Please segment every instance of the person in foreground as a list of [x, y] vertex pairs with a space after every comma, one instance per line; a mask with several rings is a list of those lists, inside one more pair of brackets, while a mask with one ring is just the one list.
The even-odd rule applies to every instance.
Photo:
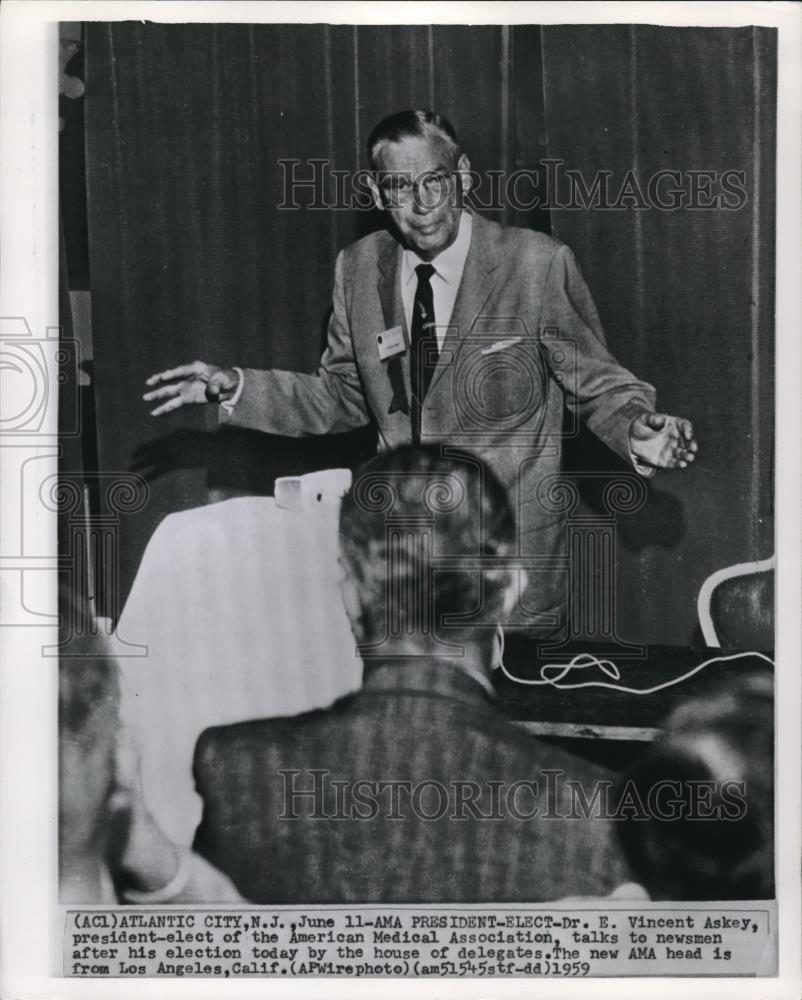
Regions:
[[76, 603], [67, 597], [62, 602], [62, 623], [78, 624], [78, 634], [62, 629], [62, 642], [69, 652], [59, 663], [59, 899], [63, 904], [164, 903], [190, 903], [209, 899], [234, 902], [241, 898], [227, 878], [194, 853], [174, 845], [158, 826], [145, 805], [139, 781], [138, 751], [130, 735], [120, 723], [119, 671], [100, 635], [92, 634], [87, 614], [76, 614]]
[[538, 562], [527, 593], [517, 600], [510, 621], [550, 635], [565, 621], [568, 582], [564, 565], [568, 512], [553, 503], [552, 488], [560, 472], [564, 414], [582, 419], [595, 435], [642, 475], [651, 476], [657, 468], [684, 468], [694, 461], [697, 445], [690, 421], [655, 411], [655, 390], [620, 365], [608, 350], [596, 308], [568, 247], [539, 232], [498, 225], [471, 211], [464, 202], [471, 185], [470, 163], [450, 122], [433, 111], [411, 110], [395, 114], [377, 124], [367, 143], [373, 202], [388, 218], [388, 231], [373, 233], [344, 250], [338, 257], [327, 346], [316, 374], [216, 367], [200, 361], [163, 371], [148, 378], [145, 398], [157, 417], [189, 404], [218, 403], [221, 423], [287, 436], [322, 435], [375, 423], [380, 450], [410, 442], [441, 443], [470, 450], [505, 485], [517, 513], [520, 551]]
[[610, 782], [610, 774], [538, 741], [506, 719], [495, 705], [491, 676], [499, 655], [499, 629], [515, 597], [515, 570], [506, 563], [516, 541], [512, 507], [497, 479], [474, 463], [444, 459], [437, 448], [405, 446], [379, 455], [358, 472], [339, 514], [343, 597], [366, 668], [363, 689], [326, 710], [285, 718], [251, 721], [205, 730], [197, 743], [194, 770], [204, 809], [193, 847], [229, 877], [243, 896], [256, 903], [318, 903], [539, 901], [606, 894], [629, 880], [610, 820], [583, 815], [570, 781], [579, 784], [584, 802], [591, 802], [598, 783]]
[[641, 802], [654, 802], [658, 788], [663, 790], [660, 822], [645, 823], [635, 815], [620, 827], [623, 843], [637, 878], [655, 900], [750, 900], [774, 898], [774, 686], [772, 673], [756, 669], [734, 681], [719, 682], [673, 709], [665, 723], [661, 737], [628, 776]]

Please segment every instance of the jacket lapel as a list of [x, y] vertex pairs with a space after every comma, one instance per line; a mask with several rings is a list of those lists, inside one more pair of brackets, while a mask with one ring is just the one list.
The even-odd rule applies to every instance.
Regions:
[[380, 276], [378, 288], [386, 330], [403, 323], [403, 307], [398, 276], [401, 261], [400, 246], [393, 238], [380, 254], [378, 261]]
[[493, 289], [494, 281], [492, 274], [497, 268], [500, 262], [495, 231], [498, 227], [473, 213], [471, 242], [447, 334], [435, 368], [429, 390], [431, 392], [447, 367], [453, 363], [460, 341], [469, 335]]
[[410, 393], [409, 358], [409, 333], [406, 328], [399, 276], [401, 255], [398, 243], [393, 239], [380, 256], [378, 262], [380, 274], [378, 289], [386, 329], [402, 325], [408, 350], [402, 355], [389, 359], [386, 368], [393, 392], [393, 396], [389, 410], [390, 414], [400, 411], [405, 414], [410, 415], [409, 397]]
[[[469, 335], [494, 287], [493, 272], [498, 268], [501, 258], [498, 248], [497, 225], [473, 213], [471, 242], [447, 334], [429, 388], [430, 393], [448, 366], [453, 362], [461, 340]], [[385, 247], [378, 261], [380, 276], [378, 288], [386, 330], [401, 324], [404, 329], [406, 342], [409, 349], [410, 338], [405, 319], [400, 287], [401, 252], [399, 244], [394, 240]], [[394, 392], [389, 413], [399, 411], [409, 414], [410, 381], [408, 348], [405, 354], [387, 361], [387, 371]]]

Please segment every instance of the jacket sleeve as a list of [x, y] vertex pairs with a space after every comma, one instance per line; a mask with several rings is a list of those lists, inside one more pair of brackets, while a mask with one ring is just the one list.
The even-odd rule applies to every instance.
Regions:
[[242, 395], [229, 412], [219, 407], [220, 424], [294, 437], [346, 431], [368, 424], [370, 418], [361, 381], [355, 362], [345, 306], [342, 253], [337, 258], [332, 315], [329, 322], [327, 345], [316, 374], [274, 370], [244, 369]]
[[655, 410], [655, 389], [621, 366], [608, 350], [597, 311], [570, 249], [562, 244], [553, 257], [545, 286], [540, 328], [554, 338], [565, 356], [559, 365], [554, 363], [554, 349], [544, 351], [552, 377], [558, 378], [565, 394], [567, 405], [576, 412], [596, 436], [642, 473], [648, 472], [636, 462], [629, 448], [629, 429], [632, 422], [641, 412]]

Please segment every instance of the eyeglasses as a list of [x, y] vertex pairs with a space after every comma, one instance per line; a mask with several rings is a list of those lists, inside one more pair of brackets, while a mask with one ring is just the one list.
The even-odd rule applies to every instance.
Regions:
[[385, 205], [394, 207], [406, 204], [414, 197], [416, 201], [424, 201], [427, 206], [432, 207], [440, 204], [450, 193], [454, 171], [431, 171], [420, 175], [413, 181], [409, 173], [385, 173], [380, 176], [379, 187]]

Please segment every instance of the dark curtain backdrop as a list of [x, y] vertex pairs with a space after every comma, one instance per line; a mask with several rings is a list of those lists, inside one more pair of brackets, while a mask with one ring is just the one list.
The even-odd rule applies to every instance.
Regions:
[[[572, 246], [592, 291], [615, 355], [658, 389], [658, 407], [692, 418], [700, 441], [700, 462], [682, 473], [661, 473], [652, 482], [648, 504], [639, 514], [619, 518], [619, 599], [626, 638], [662, 642], [691, 639], [696, 621], [696, 597], [703, 580], [715, 570], [734, 563], [765, 558], [773, 553], [774, 209], [776, 33], [762, 28], [719, 29], [613, 25], [542, 28], [542, 56], [549, 155], [582, 172], [587, 189], [598, 171], [609, 170], [612, 204], [629, 169], [644, 188], [658, 170], [745, 172], [746, 200], [740, 209], [551, 210], [553, 234]], [[576, 469], [595, 468], [607, 460], [589, 436], [578, 441], [569, 460]]]
[[[153, 421], [140, 397], [147, 374], [197, 357], [213, 363], [314, 370], [320, 357], [337, 250], [383, 222], [371, 212], [278, 209], [285, 197], [283, 160], [299, 159], [298, 177], [308, 176], [310, 159], [328, 160], [336, 171], [365, 167], [364, 139], [380, 117], [406, 106], [435, 106], [454, 120], [477, 171], [533, 167], [548, 153], [584, 170], [668, 167], [747, 169], [750, 203], [739, 213], [567, 212], [507, 207], [496, 219], [553, 231], [576, 250], [615, 349], [624, 361], [659, 387], [661, 406], [694, 416], [703, 441], [704, 461], [683, 480], [661, 476], [646, 510], [621, 524], [622, 636], [635, 641], [686, 641], [693, 631], [695, 594], [704, 575], [726, 563], [769, 553], [771, 534], [768, 465], [771, 448], [769, 385], [772, 323], [773, 48], [765, 32], [639, 28], [546, 28], [530, 27], [384, 27], [97, 24], [86, 25], [86, 131], [89, 246], [100, 468], [107, 471], [139, 469], [151, 478], [148, 506], [120, 522], [121, 595], [129, 589], [148, 538], [165, 514], [241, 492], [271, 493], [275, 476], [356, 462], [374, 448], [369, 431], [326, 441], [293, 441], [235, 431], [217, 432], [214, 413], [202, 407]], [[572, 457], [579, 468], [611, 460], [581, 445]]]
[[[371, 212], [278, 209], [284, 200], [285, 159], [298, 159], [297, 178], [311, 177], [307, 160], [327, 160], [335, 170], [352, 171], [365, 166], [364, 142], [376, 121], [402, 107], [433, 106], [450, 109], [479, 170], [509, 166], [509, 28], [177, 25], [87, 24], [86, 45], [87, 174], [100, 464], [108, 470], [140, 469], [151, 477], [151, 497], [144, 511], [121, 522], [120, 566], [122, 595], [127, 593], [149, 536], [165, 514], [243, 491], [270, 493], [276, 476], [353, 463], [374, 449], [373, 434], [366, 432], [326, 441], [291, 441], [233, 431], [214, 434], [215, 414], [199, 408], [154, 421], [140, 399], [145, 377], [154, 372], [197, 357], [211, 363], [314, 371], [320, 358], [338, 250], [383, 223]], [[308, 204], [311, 193], [298, 190], [297, 203]]]

